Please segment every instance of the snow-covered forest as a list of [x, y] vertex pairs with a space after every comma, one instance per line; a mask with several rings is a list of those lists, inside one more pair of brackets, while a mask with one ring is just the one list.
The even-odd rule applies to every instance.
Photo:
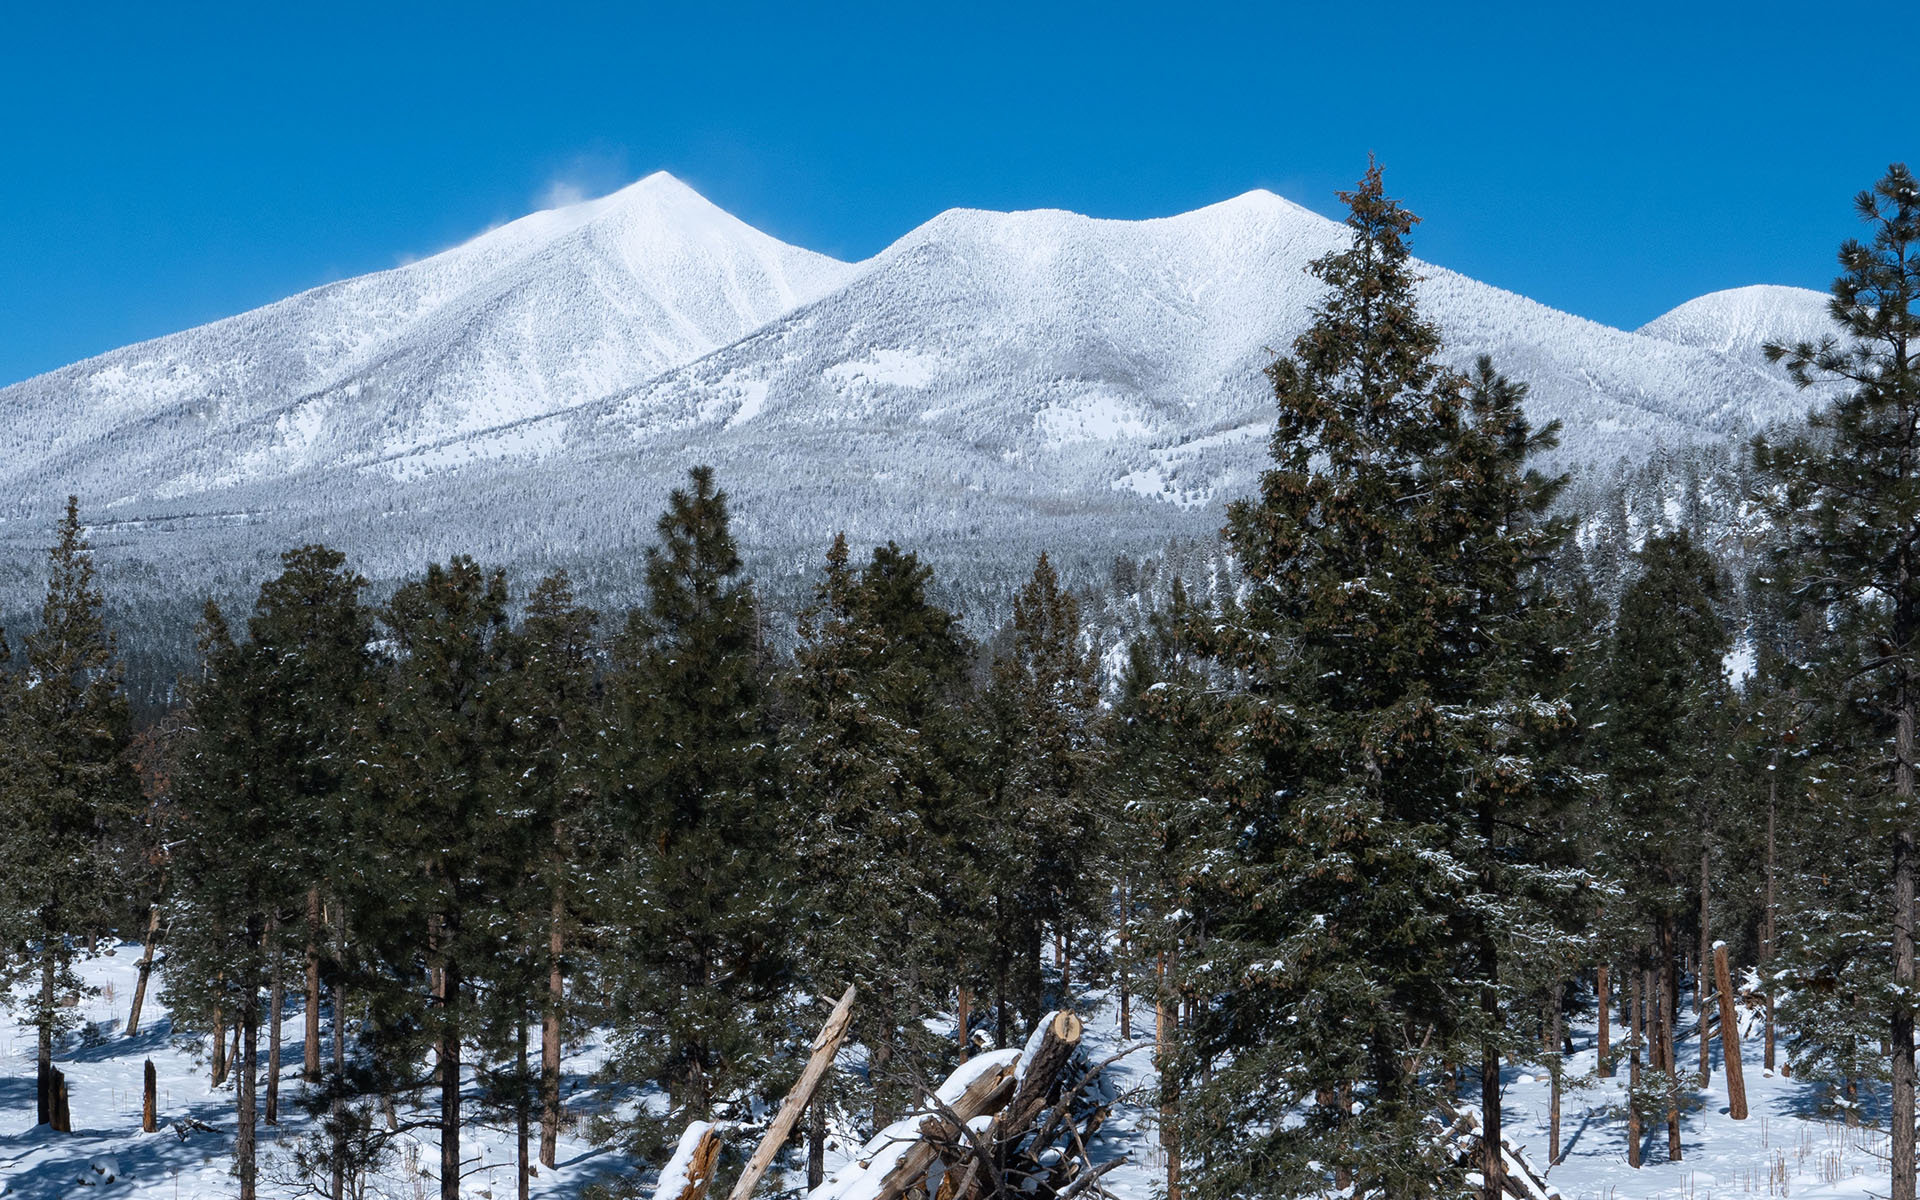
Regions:
[[[1861, 197], [1823, 333], [1764, 349], [1776, 372], [1820, 402], [1752, 442], [1686, 446], [1596, 482], [1555, 475], [1557, 428], [1529, 420], [1525, 366], [1449, 350], [1408, 243], [1414, 223], [1373, 170], [1348, 194], [1347, 234], [1324, 245], [1305, 331], [1269, 365], [1268, 456], [1217, 534], [1063, 579], [1061, 545], [988, 606], [1006, 620], [977, 629], [906, 530], [873, 546], [826, 527], [797, 604], [777, 604], [745, 571], [723, 471], [692, 466], [633, 564], [644, 598], [626, 611], [594, 611], [565, 570], [529, 579], [459, 554], [384, 589], [326, 545], [288, 548], [245, 604], [205, 602], [192, 670], [136, 705], [124, 683], [138, 637], [109, 626], [113, 574], [96, 568], [84, 496], [70, 501], [36, 574], [45, 602], [0, 669], [0, 949], [12, 1029], [0, 1039], [0, 1195], [481, 1196], [991, 1200], [1809, 1195], [1915, 1197], [1915, 715], [1920, 706], [1920, 185], [1898, 165]], [[784, 287], [826, 289], [829, 266], [766, 252]]]

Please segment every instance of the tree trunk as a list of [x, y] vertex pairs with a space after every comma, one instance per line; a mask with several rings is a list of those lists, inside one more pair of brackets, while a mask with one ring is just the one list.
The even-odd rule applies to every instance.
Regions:
[[1629, 1047], [1629, 1097], [1627, 1109], [1628, 1135], [1628, 1161], [1631, 1168], [1641, 1167], [1641, 1126], [1638, 1102], [1641, 1068], [1641, 1053], [1642, 971], [1636, 970], [1629, 974], [1629, 1018], [1627, 1024]]
[[257, 1174], [256, 1150], [258, 1015], [257, 990], [249, 979], [243, 989], [238, 1021], [241, 1038], [241, 1051], [235, 1064], [238, 1075], [236, 1090], [237, 1128], [235, 1142], [235, 1170], [238, 1177], [240, 1200], [256, 1200]]
[[[1479, 918], [1477, 951], [1481, 976], [1480, 1004], [1483, 1027], [1481, 1053], [1482, 1184], [1484, 1200], [1501, 1200], [1506, 1183], [1501, 1143], [1502, 1121], [1500, 1090], [1500, 1054], [1494, 1032], [1502, 1026], [1498, 1005], [1498, 954], [1493, 932], [1485, 916]], [[1478, 881], [1483, 895], [1495, 894], [1493, 858], [1496, 851], [1492, 803], [1483, 800], [1475, 817], [1483, 843]]]
[[320, 1035], [320, 1013], [321, 999], [319, 942], [322, 920], [318, 888], [311, 888], [308, 893], [308, 935], [306, 949], [306, 990], [304, 1060], [304, 1080], [310, 1084], [318, 1084], [321, 1078]]
[[1131, 1024], [1130, 985], [1131, 966], [1129, 958], [1130, 908], [1130, 883], [1124, 876], [1120, 884], [1120, 902], [1118, 940], [1120, 950], [1116, 973], [1119, 996], [1119, 1027], [1122, 1041], [1130, 1041], [1132, 1037]]
[[1609, 966], [1603, 963], [1596, 968], [1597, 1014], [1598, 1023], [1597, 1040], [1597, 1057], [1599, 1074], [1603, 1077], [1612, 1077], [1613, 1069], [1610, 1063], [1611, 1021], [1609, 983]]
[[[1894, 840], [1894, 940], [1895, 978], [1899, 991], [1890, 1020], [1891, 1088], [1891, 1200], [1916, 1200], [1914, 1014], [1911, 998], [1915, 982], [1915, 951], [1912, 925], [1915, 913], [1914, 834], [1909, 827], [1897, 830]], [[1913, 714], [1910, 704], [1901, 712], [1900, 759], [1907, 808], [1911, 806]]]
[[825, 1178], [824, 1162], [826, 1133], [826, 1092], [823, 1087], [816, 1095], [810, 1110], [808, 1136], [807, 1187], [810, 1192], [820, 1187]]
[[[278, 1125], [278, 1100], [282, 1042], [281, 1018], [285, 997], [284, 979], [279, 953], [274, 953], [271, 960], [268, 1026], [269, 1032], [269, 1044], [264, 1103], [264, 1122], [269, 1125]], [[277, 921], [270, 919], [268, 923], [268, 941], [273, 943], [277, 934]]]
[[438, 970], [439, 1015], [441, 1026], [435, 1053], [440, 1085], [440, 1179], [442, 1200], [460, 1200], [460, 1040], [454, 1013], [459, 1000], [460, 974], [457, 962], [448, 958]]
[[160, 917], [159, 905], [150, 906], [149, 919], [132, 1000], [125, 1035], [130, 1038], [137, 1035], [156, 950]]
[[548, 992], [542, 1023], [540, 1163], [551, 1169], [557, 1162], [557, 1136], [562, 1115], [560, 1100], [560, 1077], [564, 991], [563, 961], [564, 945], [564, 894], [557, 884], [554, 893], [550, 918]]
[[[228, 1065], [226, 1049], [227, 1028], [223, 1006], [216, 1004], [213, 1015], [212, 1055], [210, 1070], [211, 1087], [218, 1088], [224, 1083], [228, 1075]], [[224, 975], [218, 977], [220, 982], [224, 983]]]
[[1678, 979], [1675, 960], [1675, 931], [1670, 917], [1661, 922], [1661, 981], [1659, 1001], [1662, 1056], [1667, 1082], [1668, 1162], [1682, 1161], [1675, 1023], [1678, 998]]
[[1725, 943], [1716, 943], [1713, 949], [1713, 968], [1719, 1003], [1720, 1029], [1724, 1069], [1729, 1097], [1729, 1115], [1734, 1120], [1745, 1120], [1748, 1116], [1741, 1051], [1738, 1016], [1732, 989]]
[[970, 1006], [971, 996], [968, 988], [962, 985], [957, 988], [956, 1011], [956, 1021], [959, 1046], [958, 1061], [965, 1062], [970, 1056], [971, 1043], [970, 1032]]
[[[336, 979], [331, 988], [332, 1068], [334, 1095], [332, 1110], [336, 1130], [331, 1167], [331, 1200], [346, 1200], [346, 1183], [344, 1165], [347, 1148], [345, 1143], [344, 1106], [345, 1073], [344, 1068], [345, 1021], [346, 1001], [344, 981]], [[338, 924], [336, 938], [340, 962], [345, 960], [345, 920], [343, 912], [337, 916]], [[317, 1015], [318, 1004], [310, 1004], [309, 1011]], [[317, 1047], [317, 1036], [310, 1044]]]
[[[779, 1152], [785, 1145], [802, 1112], [808, 1107], [831, 1067], [849, 1025], [857, 988], [849, 984], [813, 1043], [807, 1065], [784, 1101], [730, 1193], [730, 1200], [748, 1200]], [[1074, 1040], [1078, 1040], [1077, 1019]]]
[[64, 1074], [56, 1068], [49, 1068], [51, 1110], [49, 1126], [53, 1132], [72, 1133], [68, 1086]]
[[1157, 958], [1156, 972], [1157, 980], [1155, 1017], [1157, 1066], [1159, 1071], [1161, 1096], [1159, 1138], [1166, 1161], [1165, 1200], [1181, 1200], [1181, 1140], [1178, 1122], [1179, 1100], [1178, 1080], [1173, 1068], [1171, 1039], [1175, 1033], [1176, 1021], [1169, 999], [1166, 979], [1167, 957], [1164, 951]]
[[157, 1081], [156, 1070], [151, 1058], [145, 1060], [143, 1074], [142, 1132], [148, 1133], [157, 1132]]
[[52, 1063], [52, 1039], [55, 996], [56, 961], [51, 941], [52, 934], [44, 934], [41, 965], [42, 973], [39, 1006], [36, 1016], [37, 1051], [36, 1068], [36, 1086], [37, 1124], [52, 1126], [54, 1117], [54, 1079]]
[[1556, 981], [1551, 990], [1551, 1021], [1554, 1049], [1549, 1059], [1550, 1081], [1550, 1108], [1549, 1167], [1557, 1165], [1560, 1158], [1563, 1061], [1561, 1048], [1562, 1004], [1562, 985]]
[[527, 1030], [524, 1015], [519, 1023], [517, 1045], [517, 1061], [520, 1084], [516, 1098], [517, 1150], [517, 1200], [528, 1200], [530, 1185], [530, 1106], [524, 1090], [528, 1075]]
[[1707, 1034], [1707, 1022], [1711, 952], [1710, 925], [1710, 853], [1704, 832], [1700, 866], [1700, 894], [1699, 899], [1700, 941], [1696, 979], [1696, 1011], [1699, 1023], [1699, 1046], [1698, 1087], [1705, 1088], [1710, 1084], [1710, 1043]]

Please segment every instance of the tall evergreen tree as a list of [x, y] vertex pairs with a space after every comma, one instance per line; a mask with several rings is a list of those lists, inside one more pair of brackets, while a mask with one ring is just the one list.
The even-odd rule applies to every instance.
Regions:
[[393, 658], [377, 697], [361, 718], [358, 789], [365, 849], [354, 870], [361, 893], [346, 900], [357, 939], [379, 971], [367, 979], [381, 1047], [395, 1066], [426, 1047], [433, 1052], [433, 1081], [437, 1087], [441, 1195], [458, 1200], [461, 1171], [463, 1049], [502, 1023], [493, 1007], [503, 994], [493, 986], [525, 940], [518, 916], [496, 898], [511, 894], [536, 849], [530, 824], [509, 800], [504, 762], [506, 577], [459, 556], [400, 587], [382, 615]]
[[892, 543], [875, 549], [864, 570], [854, 571], [843, 534], [831, 546], [814, 602], [800, 617], [801, 640], [788, 690], [795, 709], [785, 765], [796, 811], [793, 823], [806, 898], [805, 960], [817, 993], [829, 996], [850, 981], [863, 990], [853, 1034], [869, 1046], [877, 1128], [896, 1118], [904, 1092], [893, 1083], [893, 1056], [901, 1050], [923, 1057], [931, 1050], [927, 1022], [942, 1010], [955, 975], [947, 890], [955, 872], [952, 713], [964, 685], [969, 652], [955, 616], [928, 600], [931, 571]]
[[647, 604], [632, 611], [615, 646], [609, 689], [619, 744], [608, 789], [611, 819], [631, 867], [620, 887], [602, 891], [619, 905], [605, 919], [619, 931], [608, 952], [622, 1069], [628, 1076], [662, 1081], [669, 1091], [674, 1122], [705, 1118], [767, 1077], [782, 1034], [782, 1003], [790, 973], [787, 919], [775, 909], [791, 873], [790, 853], [781, 829], [756, 601], [730, 532], [725, 493], [715, 488], [711, 468], [696, 467], [686, 489], [675, 489], [658, 524], [660, 544], [647, 552]]
[[128, 714], [115, 641], [102, 620], [103, 597], [75, 497], [70, 497], [49, 557], [49, 581], [38, 628], [25, 639], [25, 677], [12, 692], [8, 778], [0, 787], [6, 810], [0, 821], [7, 842], [0, 850], [0, 910], [17, 918], [6, 945], [6, 983], [26, 975], [37, 980], [27, 1011], [37, 1037], [37, 1120], [44, 1125], [52, 1119], [53, 1042], [75, 1015], [59, 998], [83, 987], [72, 966], [82, 942], [110, 930], [121, 898], [111, 840], [129, 827], [139, 806], [139, 787], [127, 759]]
[[[1550, 851], [1500, 834], [1506, 821], [1568, 789], [1540, 748], [1569, 722], [1565, 701], [1536, 696], [1540, 571], [1560, 532], [1539, 518], [1556, 485], [1524, 470], [1524, 460], [1551, 435], [1532, 432], [1518, 409], [1521, 391], [1484, 365], [1472, 381], [1439, 365], [1439, 333], [1417, 313], [1407, 235], [1416, 219], [1386, 197], [1377, 167], [1344, 199], [1352, 241], [1311, 268], [1331, 289], [1313, 324], [1269, 370], [1280, 412], [1258, 496], [1230, 507], [1228, 536], [1246, 577], [1245, 596], [1199, 631], [1204, 645], [1246, 688], [1223, 778], [1236, 837], [1195, 873], [1213, 922], [1182, 978], [1208, 995], [1190, 1032], [1183, 1133], [1200, 1152], [1199, 1195], [1315, 1195], [1339, 1179], [1360, 1195], [1433, 1195], [1458, 1186], [1429, 1124], [1449, 1091], [1435, 1065], [1463, 1049], [1485, 1057], [1497, 1137], [1497, 1079], [1504, 1011], [1499, 948], [1547, 928], [1527, 899], [1579, 890], [1581, 878], [1552, 869]], [[1489, 1194], [1499, 1189], [1497, 1158], [1490, 1153]], [[1350, 1085], [1353, 1103], [1325, 1100]]]
[[1042, 960], [1044, 934], [1052, 929], [1066, 965], [1069, 938], [1080, 931], [1104, 888], [1091, 873], [1102, 830], [1093, 787], [1098, 771], [1096, 655], [1081, 645], [1080, 607], [1043, 552], [1029, 580], [1015, 595], [1006, 648], [994, 658], [986, 699], [989, 737], [985, 826], [990, 865], [991, 945], [1002, 1040], [1009, 1036], [1009, 1017], [1016, 1012], [1029, 1029], [1047, 1009]]
[[1814, 416], [1809, 434], [1774, 444], [1756, 443], [1756, 463], [1780, 485], [1768, 496], [1786, 537], [1782, 569], [1796, 579], [1803, 603], [1818, 609], [1847, 642], [1845, 659], [1832, 663], [1831, 694], [1869, 716], [1878, 734], [1874, 759], [1891, 765], [1880, 776], [1871, 818], [1857, 833], [1882, 843], [1890, 866], [1890, 989], [1884, 996], [1890, 1051], [1893, 1200], [1915, 1199], [1915, 829], [1915, 723], [1920, 704], [1920, 648], [1914, 641], [1920, 626], [1920, 310], [1920, 185], [1905, 164], [1894, 164], [1874, 186], [1855, 197], [1855, 209], [1872, 236], [1843, 243], [1829, 309], [1838, 331], [1818, 342], [1765, 348], [1804, 386], [1826, 385], [1843, 393]]

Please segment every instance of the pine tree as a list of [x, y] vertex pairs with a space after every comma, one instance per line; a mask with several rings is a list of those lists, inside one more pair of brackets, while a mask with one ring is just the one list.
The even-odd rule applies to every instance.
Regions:
[[[1432, 1115], [1448, 1101], [1438, 1062], [1466, 1048], [1486, 1060], [1496, 1137], [1498, 1064], [1512, 988], [1502, 983], [1502, 948], [1560, 930], [1535, 910], [1539, 896], [1575, 911], [1585, 878], [1554, 868], [1560, 850], [1502, 833], [1514, 816], [1554, 805], [1580, 785], [1541, 750], [1571, 722], [1566, 702], [1533, 691], [1550, 672], [1537, 632], [1549, 601], [1538, 582], [1562, 530], [1539, 517], [1558, 485], [1524, 470], [1524, 460], [1552, 437], [1530, 429], [1519, 408], [1522, 390], [1483, 365], [1471, 381], [1438, 365], [1439, 334], [1418, 315], [1407, 235], [1416, 219], [1386, 197], [1376, 168], [1349, 194], [1351, 244], [1312, 265], [1331, 291], [1311, 326], [1269, 370], [1280, 412], [1258, 497], [1231, 506], [1227, 533], [1245, 576], [1244, 603], [1230, 601], [1199, 633], [1204, 648], [1245, 685], [1222, 782], [1237, 835], [1194, 873], [1211, 923], [1182, 980], [1208, 994], [1186, 1036], [1182, 1133], [1202, 1161], [1193, 1183], [1201, 1196], [1316, 1194], [1337, 1180], [1368, 1196], [1438, 1195], [1460, 1182], [1433, 1139]], [[1497, 1159], [1489, 1153], [1488, 1194], [1500, 1188]]]
[[[527, 835], [535, 849], [512, 902], [528, 922], [516, 982], [522, 990], [514, 1006], [500, 1005], [501, 1014], [515, 1023], [491, 1040], [517, 1045], [520, 1051], [506, 1076], [523, 1141], [520, 1148], [523, 1185], [526, 1168], [525, 1128], [534, 1089], [541, 1116], [540, 1163], [554, 1167], [560, 1118], [560, 1054], [569, 1016], [564, 983], [573, 961], [567, 948], [594, 865], [586, 855], [600, 777], [595, 760], [600, 729], [593, 631], [599, 615], [576, 601], [570, 577], [562, 570], [542, 580], [529, 599], [524, 620], [509, 641], [507, 805], [532, 825]], [[524, 1022], [531, 1013], [540, 1022], [542, 1052], [537, 1082], [524, 1063]]]
[[1002, 1042], [1009, 1038], [1009, 1018], [1015, 1011], [1030, 1030], [1047, 1009], [1041, 954], [1046, 930], [1054, 931], [1063, 969], [1068, 963], [1067, 941], [1082, 929], [1105, 888], [1092, 872], [1102, 830], [1092, 788], [1098, 773], [1096, 655], [1082, 647], [1079, 606], [1043, 552], [1028, 583], [1015, 595], [1006, 648], [994, 658], [985, 702], [988, 722], [986, 825], [993, 967]]
[[800, 645], [787, 693], [795, 709], [785, 755], [806, 913], [805, 960], [816, 993], [827, 997], [851, 981], [862, 989], [853, 1034], [869, 1047], [876, 1128], [897, 1118], [904, 1094], [894, 1078], [894, 1055], [905, 1051], [925, 1069], [934, 1047], [926, 1023], [943, 1009], [956, 966], [949, 912], [956, 785], [951, 772], [950, 715], [963, 689], [969, 651], [954, 616], [927, 599], [931, 571], [893, 544], [876, 548], [863, 571], [852, 569], [843, 534], [831, 546], [814, 603], [800, 615]]
[[697, 467], [687, 489], [676, 489], [658, 524], [660, 544], [647, 552], [647, 604], [632, 611], [614, 647], [614, 670], [608, 686], [619, 746], [609, 781], [610, 822], [631, 869], [617, 888], [602, 889], [613, 907], [603, 919], [618, 931], [607, 952], [623, 1075], [662, 1082], [670, 1093], [673, 1123], [706, 1118], [768, 1078], [782, 1034], [782, 1001], [790, 974], [787, 918], [775, 909], [792, 868], [781, 828], [755, 600], [730, 533], [725, 493], [716, 489], [710, 468]]
[[1831, 663], [1834, 698], [1868, 713], [1876, 732], [1873, 758], [1891, 764], [1871, 793], [1870, 820], [1857, 827], [1858, 838], [1881, 844], [1890, 864], [1891, 990], [1883, 994], [1891, 1049], [1892, 1197], [1913, 1200], [1916, 1193], [1914, 1024], [1915, 722], [1920, 703], [1920, 664], [1914, 639], [1920, 620], [1920, 321], [1920, 184], [1902, 163], [1854, 200], [1857, 214], [1872, 232], [1870, 241], [1849, 240], [1840, 248], [1841, 275], [1834, 281], [1829, 311], [1839, 330], [1819, 343], [1767, 347], [1768, 358], [1785, 364], [1801, 385], [1829, 384], [1844, 393], [1813, 416], [1810, 434], [1776, 444], [1756, 443], [1756, 464], [1780, 484], [1768, 497], [1786, 536], [1781, 569], [1795, 578], [1802, 603], [1823, 613], [1826, 623], [1846, 639], [1845, 658]]
[[520, 921], [497, 897], [511, 894], [537, 847], [531, 824], [509, 799], [504, 758], [504, 637], [508, 620], [505, 573], [486, 570], [460, 555], [398, 589], [382, 616], [393, 655], [379, 695], [362, 717], [357, 786], [366, 854], [355, 865], [359, 894], [346, 897], [357, 940], [378, 971], [367, 979], [380, 1048], [393, 1066], [430, 1047], [438, 1092], [441, 1195], [450, 1200], [460, 1195], [463, 1049], [503, 1025], [496, 1007], [504, 992], [493, 986], [525, 941]]
[[1601, 750], [1614, 804], [1602, 860], [1625, 885], [1628, 905], [1641, 920], [1638, 961], [1651, 964], [1664, 984], [1656, 1083], [1668, 1092], [1669, 1154], [1679, 1146], [1679, 1065], [1673, 1058], [1675, 1014], [1667, 1011], [1678, 995], [1680, 929], [1695, 909], [1694, 896], [1705, 894], [1705, 879], [1697, 872], [1711, 850], [1715, 813], [1727, 784], [1722, 767], [1732, 733], [1732, 695], [1722, 665], [1730, 644], [1717, 562], [1684, 531], [1650, 538], [1636, 556], [1640, 570], [1622, 596], [1610, 646]]
[[26, 975], [37, 978], [27, 1017], [37, 1032], [37, 1121], [51, 1121], [54, 1039], [74, 1018], [74, 1010], [60, 1004], [61, 994], [79, 992], [83, 985], [72, 968], [80, 939], [109, 932], [121, 899], [110, 840], [130, 825], [139, 807], [138, 785], [127, 760], [128, 715], [115, 641], [101, 619], [104, 599], [96, 581], [92, 553], [78, 515], [77, 498], [70, 497], [49, 558], [49, 582], [38, 628], [25, 639], [25, 677], [13, 691], [8, 780], [3, 784], [5, 848], [1, 850], [0, 911], [16, 915], [17, 924], [8, 939], [5, 983]]

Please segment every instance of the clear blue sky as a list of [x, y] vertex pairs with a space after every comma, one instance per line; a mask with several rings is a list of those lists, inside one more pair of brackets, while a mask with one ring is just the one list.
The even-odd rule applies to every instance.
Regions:
[[539, 205], [557, 184], [596, 194], [665, 167], [747, 221], [787, 240], [844, 257], [864, 257], [945, 207], [1062, 207], [1113, 217], [1166, 216], [1263, 186], [1326, 213], [1376, 151], [1393, 190], [1426, 219], [1415, 245], [1422, 256], [1579, 314], [1629, 328], [1698, 293], [1757, 281], [1826, 286], [1854, 192], [1917, 148], [1910, 37], [1890, 7], [1744, 4], [1311, 5], [1045, 4], [591, 4], [250, 3], [8, 6], [0, 17], [0, 383], [443, 248]]

